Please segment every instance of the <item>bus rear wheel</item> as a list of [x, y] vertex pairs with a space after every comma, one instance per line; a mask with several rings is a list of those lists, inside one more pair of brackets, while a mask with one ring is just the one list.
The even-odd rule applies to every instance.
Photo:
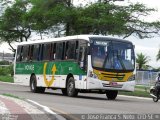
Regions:
[[75, 86], [75, 82], [73, 77], [70, 77], [67, 83], [67, 95], [70, 97], [76, 97], [78, 94], [78, 90], [76, 90]]
[[115, 100], [117, 96], [118, 92], [117, 90], [106, 90], [106, 95], [109, 101], [110, 100]]
[[34, 75], [32, 75], [30, 81], [30, 88], [31, 92], [36, 93], [44, 93], [45, 89], [44, 87], [37, 87], [37, 83], [36, 76]]

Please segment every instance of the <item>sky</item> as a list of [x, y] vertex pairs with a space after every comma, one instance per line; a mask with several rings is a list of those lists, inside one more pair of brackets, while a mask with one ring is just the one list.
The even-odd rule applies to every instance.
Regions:
[[[160, 67], [160, 61], [157, 62], [156, 60], [156, 56], [158, 52], [158, 51], [160, 48], [160, 37], [157, 37], [157, 36], [153, 38], [143, 39], [139, 39], [136, 37], [134, 37], [132, 36], [125, 39], [132, 41], [135, 46], [135, 49], [136, 53], [141, 53], [141, 52], [147, 56], [149, 56], [151, 60], [150, 61], [148, 64], [156, 68]], [[127, 6], [127, 2], [137, 3], [135, 2], [137, 2], [145, 4], [148, 7], [154, 8], [158, 11], [154, 13], [153, 13], [149, 16], [146, 18], [145, 19], [145, 20], [150, 21], [160, 20], [160, 0], [125, 0], [125, 2], [117, 2], [117, 4], [124, 4], [122, 5], [126, 4]], [[0, 52], [4, 52], [2, 51], [8, 52], [12, 52], [9, 49], [8, 45], [7, 44], [4, 44], [0, 45]], [[73, 0], [74, 4], [79, 4], [83, 3], [84, 4], [88, 2], [93, 2], [97, 0]]]

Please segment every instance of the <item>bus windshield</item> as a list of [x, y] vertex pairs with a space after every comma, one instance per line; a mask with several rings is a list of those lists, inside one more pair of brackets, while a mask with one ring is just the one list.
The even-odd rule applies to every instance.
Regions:
[[104, 69], [110, 70], [125, 71], [132, 71], [134, 70], [135, 62], [134, 49], [132, 43], [128, 42], [115, 40], [95, 39], [91, 39], [91, 51], [92, 65], [93, 67], [98, 69], [98, 68], [103, 70]]

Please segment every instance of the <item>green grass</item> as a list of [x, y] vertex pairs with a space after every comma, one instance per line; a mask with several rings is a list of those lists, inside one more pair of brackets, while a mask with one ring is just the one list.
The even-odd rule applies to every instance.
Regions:
[[124, 95], [132, 96], [145, 97], [151, 97], [149, 93], [144, 91], [139, 91], [135, 90], [134, 92], [127, 92], [119, 91], [119, 94]]
[[0, 74], [0, 81], [5, 82], [9, 82], [13, 83], [14, 82], [13, 77], [9, 76], [1, 76]]
[[3, 93], [5, 94], [1, 94], [5, 96], [14, 98], [22, 100], [25, 98], [21, 98], [17, 96], [11, 94]]
[[151, 87], [148, 86], [137, 86], [136, 85], [135, 90], [134, 92], [129, 92], [119, 91], [119, 94], [124, 95], [132, 96], [145, 97], [151, 97], [149, 92], [149, 88]]

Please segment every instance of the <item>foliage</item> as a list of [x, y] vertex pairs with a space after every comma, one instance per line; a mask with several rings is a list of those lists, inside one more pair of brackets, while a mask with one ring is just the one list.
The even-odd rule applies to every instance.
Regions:
[[[147, 66], [146, 63], [147, 64], [150, 60], [149, 56], [147, 56], [141, 53], [138, 53], [137, 56], [136, 61], [138, 64], [138, 69], [141, 70], [142, 68]], [[145, 66], [146, 64], [146, 66], [144, 67], [144, 64]]]
[[13, 72], [14, 74], [13, 69], [13, 65], [9, 65], [11, 66], [4, 67], [0, 67], [0, 76], [5, 76], [9, 75], [13, 76]]
[[12, 41], [13, 42], [21, 42], [25, 40], [26, 42], [27, 40], [31, 34], [31, 30], [29, 25], [27, 24], [25, 23], [27, 23], [24, 18], [25, 15], [27, 10], [27, 6], [28, 2], [26, 1], [16, 0], [16, 1], [12, 6], [8, 6], [5, 10], [5, 11], [0, 18], [0, 39], [6, 42], [10, 45], [13, 50], [15, 49], [11, 46]]
[[[158, 21], [150, 22], [146, 22], [143, 20], [141, 18], [146, 16], [155, 11], [153, 8], [148, 8], [144, 5], [139, 3], [133, 4], [132, 3], [127, 6], [120, 5], [114, 4], [114, 0], [112, 3], [108, 0], [98, 0], [97, 2], [89, 4], [85, 6], [74, 6], [71, 2], [71, 0], [15, 0], [10, 5], [6, 2], [7, 5], [5, 9], [0, 18], [0, 41], [8, 42], [9, 46], [14, 41], [18, 42], [27, 41], [33, 32], [34, 33], [40, 34], [42, 39], [42, 35], [47, 35], [50, 37], [56, 37], [68, 35], [85, 34], [91, 34], [114, 35], [119, 35], [125, 38], [131, 35], [135, 35], [141, 38], [152, 37], [153, 34], [158, 34], [160, 26], [160, 22]], [[1, 4], [5, 0], [0, 0]], [[6, 0], [9, 1], [11, 0]]]
[[157, 59], [158, 62], [160, 59], [160, 48], [156, 57]]
[[6, 75], [8, 74], [8, 69], [4, 68], [5, 67], [0, 67], [0, 75], [3, 75], [1, 76]]
[[66, 34], [66, 35], [70, 35], [71, 30], [69, 26], [70, 25], [72, 25], [72, 21], [74, 21], [77, 19], [74, 19], [76, 15], [76, 10], [73, 6], [69, 5], [72, 4], [68, 1], [70, 0], [59, 0], [61, 1], [53, 0], [48, 0], [46, 1], [42, 0], [38, 1], [34, 0], [31, 0], [31, 2], [33, 5], [32, 9], [28, 12], [27, 17], [27, 19], [29, 19], [32, 29], [41, 34], [43, 33], [47, 33], [47, 34], [51, 32], [56, 34], [56, 33], [58, 34], [54, 36], [60, 36]]
[[9, 65], [9, 62], [7, 61], [0, 61], [0, 65]]
[[121, 35], [125, 37], [127, 37], [131, 35], [136, 35], [140, 38], [151, 37], [149, 33], [158, 33], [158, 29], [160, 26], [159, 22], [152, 22], [154, 23], [145, 22], [142, 20], [140, 20], [141, 17], [146, 16], [151, 12], [155, 11], [154, 9], [146, 8], [146, 6], [142, 4], [136, 3], [138, 4], [131, 4], [128, 6], [122, 6], [116, 5], [112, 3], [107, 3], [100, 2], [96, 3], [95, 3], [87, 7], [82, 9], [82, 11], [79, 16], [80, 16], [77, 22], [76, 26], [79, 31], [78, 33], [83, 34], [83, 33], [87, 34], [90, 33], [94, 34], [111, 35]]
[[1, 76], [0, 74], [0, 81], [6, 82], [10, 82], [13, 83], [14, 82], [13, 77], [9, 76]]

